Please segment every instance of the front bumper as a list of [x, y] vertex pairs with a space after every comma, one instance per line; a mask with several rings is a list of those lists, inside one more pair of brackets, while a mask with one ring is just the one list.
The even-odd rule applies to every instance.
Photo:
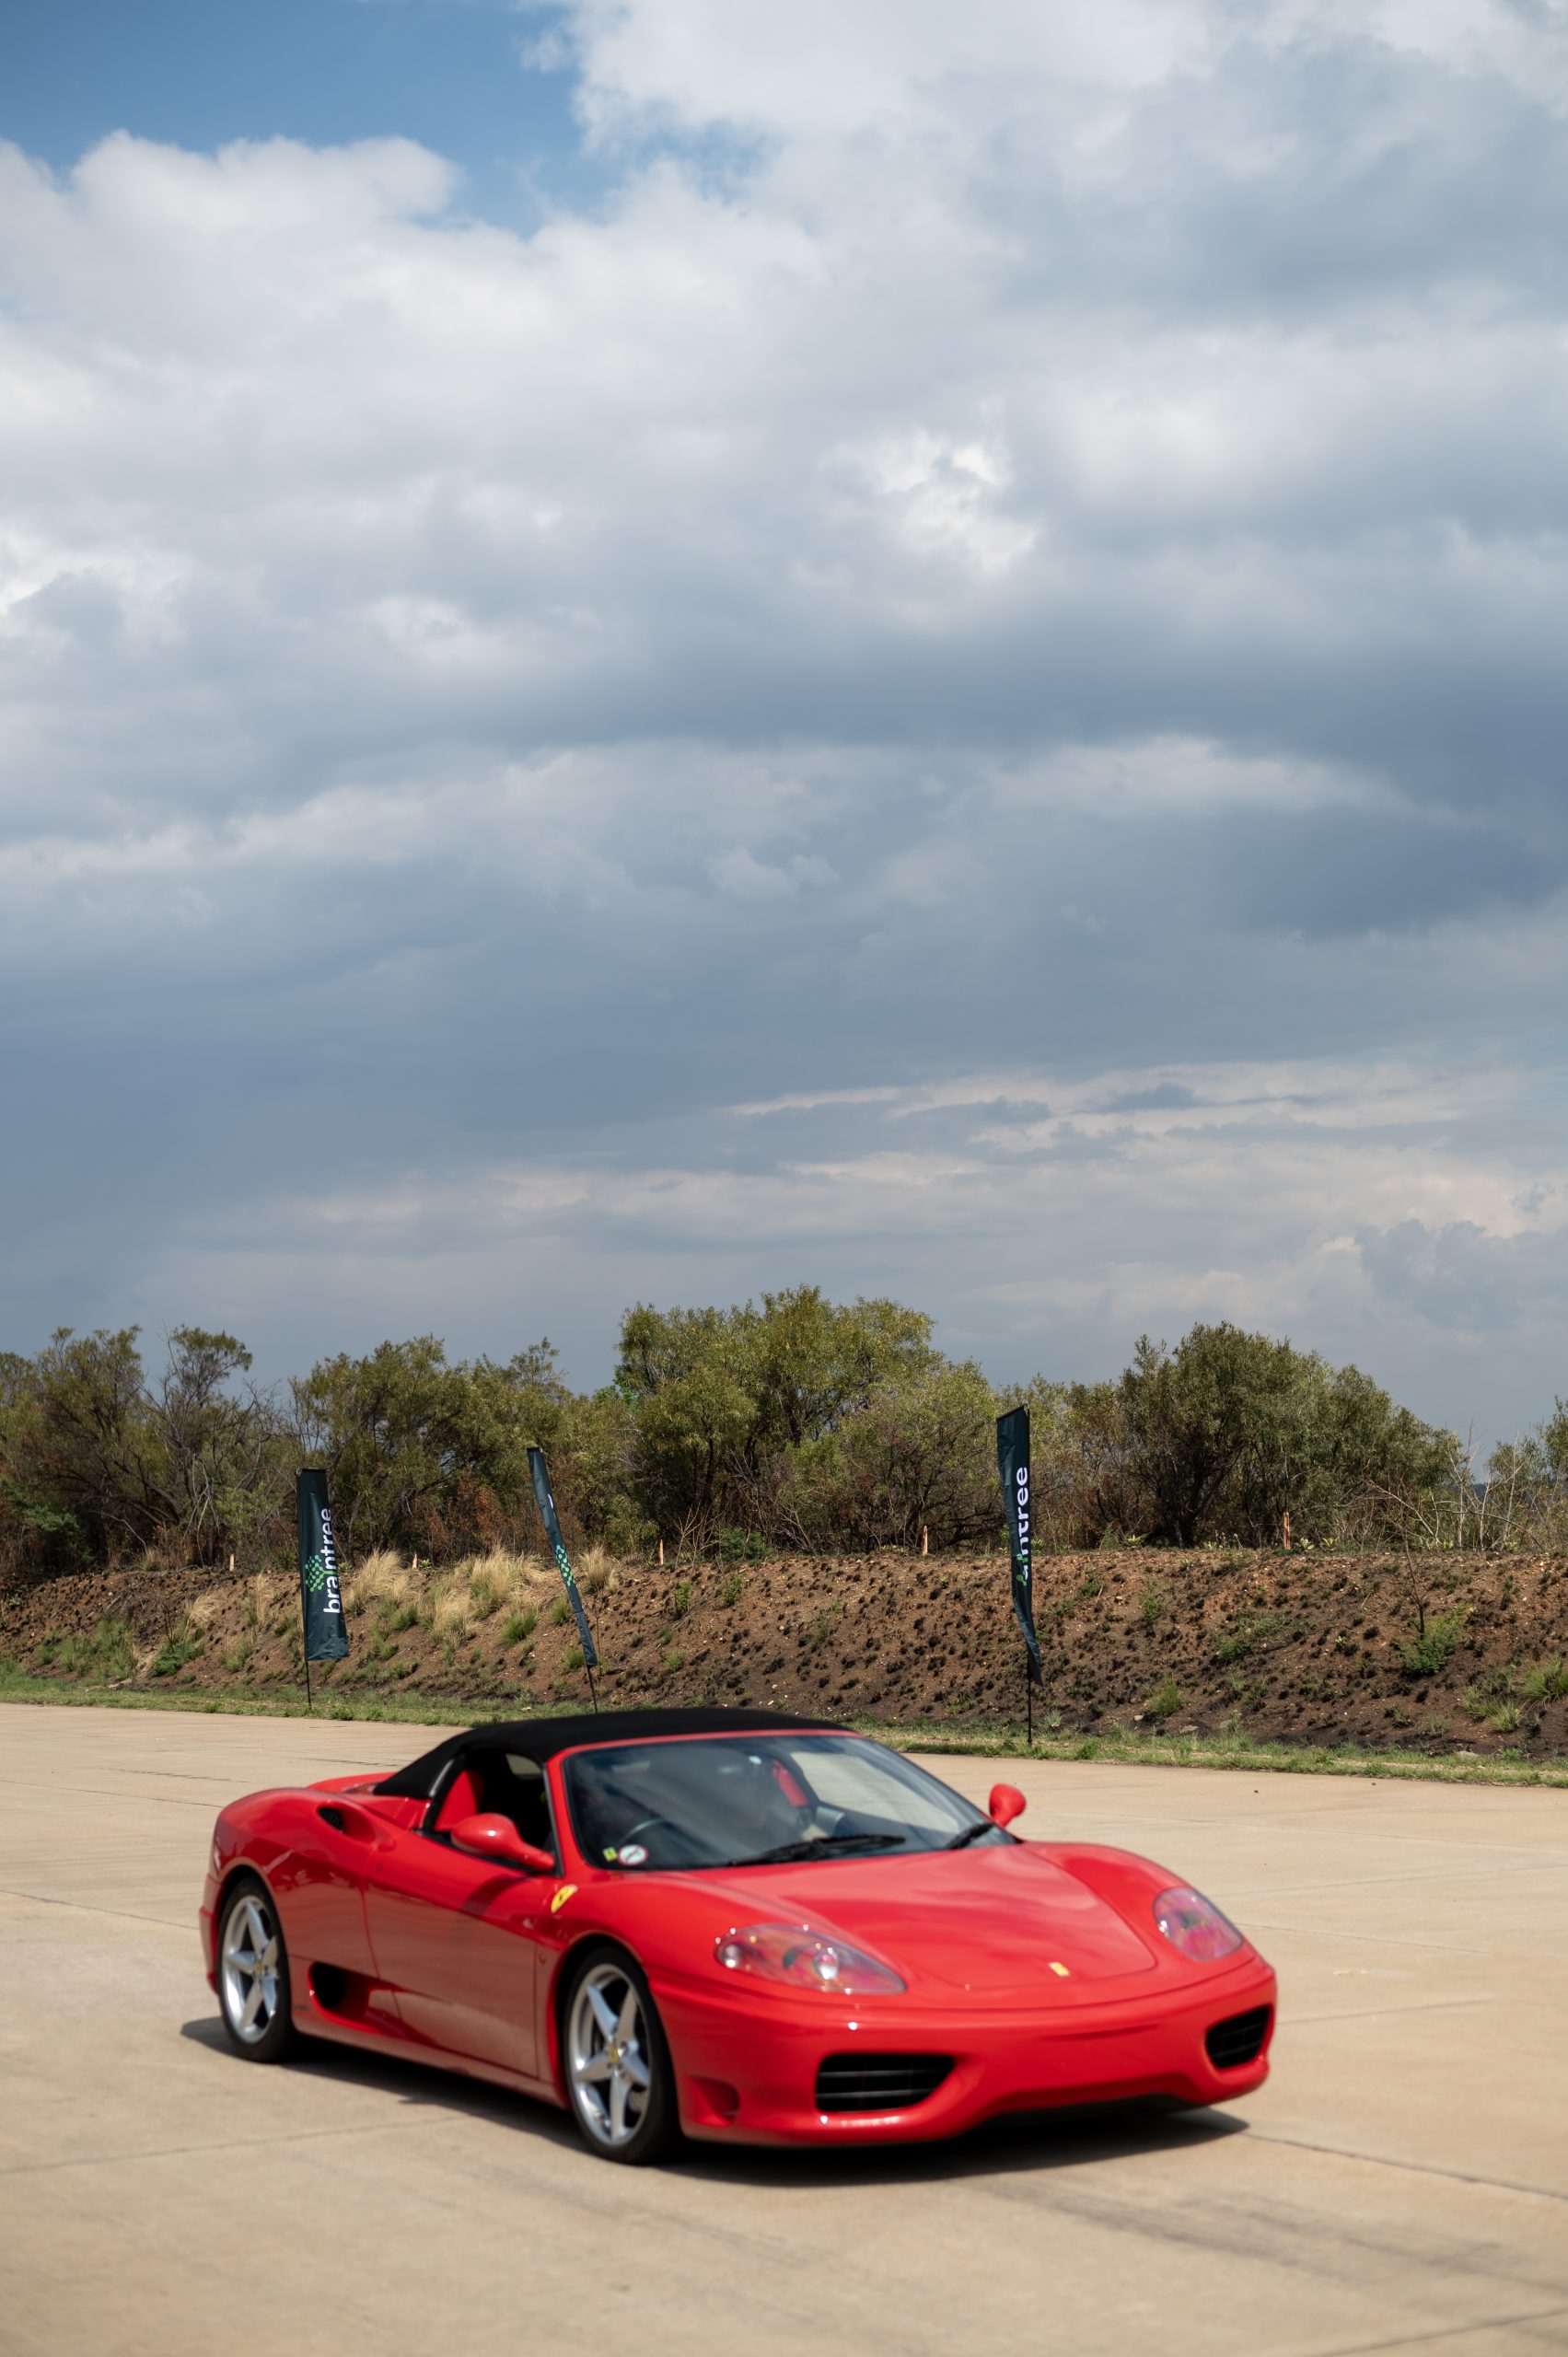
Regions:
[[[742, 2006], [684, 1985], [655, 1989], [675, 2064], [683, 2128], [694, 2137], [746, 2142], [849, 2145], [865, 2142], [923, 2141], [956, 2135], [1003, 2113], [1148, 2098], [1206, 2107], [1252, 2092], [1267, 2076], [1276, 1980], [1270, 1967], [1254, 1957], [1208, 1975], [1197, 1986], [1069, 2006], [948, 2010], [900, 2000], [862, 2004], [758, 1997]], [[817, 2071], [828, 2055], [939, 2055], [952, 2058], [952, 2068], [934, 2094], [902, 2110], [833, 2112], [818, 2108]], [[1270, 2007], [1269, 2031], [1254, 2061], [1216, 2069], [1205, 2049], [1205, 2034], [1216, 2024], [1261, 2006]]]

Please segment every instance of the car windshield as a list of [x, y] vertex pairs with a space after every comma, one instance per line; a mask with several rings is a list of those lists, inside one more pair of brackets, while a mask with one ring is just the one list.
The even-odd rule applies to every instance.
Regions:
[[563, 1764], [574, 1829], [586, 1858], [610, 1869], [636, 1871], [888, 1856], [1009, 1840], [973, 1805], [900, 1756], [862, 1737], [838, 1734], [751, 1735], [608, 1746], [574, 1753]]

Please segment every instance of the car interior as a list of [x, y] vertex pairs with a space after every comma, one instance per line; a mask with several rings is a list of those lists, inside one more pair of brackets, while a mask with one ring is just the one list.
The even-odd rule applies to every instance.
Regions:
[[476, 1814], [497, 1814], [510, 1820], [527, 1841], [553, 1854], [557, 1853], [545, 1775], [540, 1763], [494, 1746], [475, 1746], [464, 1752], [462, 1765], [440, 1798], [429, 1832], [449, 1837], [453, 1826]]

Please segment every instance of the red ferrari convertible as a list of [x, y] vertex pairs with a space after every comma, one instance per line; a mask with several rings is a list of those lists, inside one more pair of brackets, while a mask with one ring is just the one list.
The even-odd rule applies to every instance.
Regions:
[[1274, 1974], [1217, 1908], [1156, 1864], [1113, 1848], [1014, 1837], [1023, 1796], [999, 1783], [985, 1814], [900, 1754], [842, 1728], [753, 1710], [625, 1713], [487, 1725], [453, 1736], [396, 1773], [262, 1792], [224, 1808], [216, 1823], [200, 1918], [203, 1962], [238, 2053], [257, 2062], [279, 2060], [300, 2034], [404, 2053], [567, 2107], [592, 2152], [625, 2163], [654, 2161], [681, 2134], [709, 2140], [830, 2144], [950, 2136], [998, 2113], [1134, 2098], [1188, 2107], [1227, 2101], [1262, 2082], [1273, 2018]]

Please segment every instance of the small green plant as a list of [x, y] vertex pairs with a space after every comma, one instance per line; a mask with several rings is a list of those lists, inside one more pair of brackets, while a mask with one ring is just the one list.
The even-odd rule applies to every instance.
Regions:
[[1182, 1694], [1174, 1676], [1167, 1675], [1146, 1701], [1144, 1706], [1147, 1715], [1161, 1721], [1174, 1715], [1182, 1706]]
[[682, 1580], [676, 1585], [670, 1607], [671, 1616], [677, 1619], [683, 1617], [690, 1611], [691, 1600], [691, 1587], [690, 1580]]
[[721, 1560], [730, 1563], [758, 1562], [764, 1559], [767, 1551], [765, 1540], [759, 1535], [742, 1528], [724, 1528], [719, 1535], [717, 1552]]
[[1078, 1591], [1080, 1596], [1085, 1599], [1091, 1599], [1101, 1594], [1106, 1585], [1104, 1573], [1097, 1568], [1091, 1568], [1086, 1571]]
[[549, 1625], [552, 1627], [563, 1626], [571, 1617], [571, 1607], [568, 1598], [563, 1596], [553, 1600], [549, 1608], [547, 1617]]
[[522, 1644], [532, 1637], [538, 1623], [538, 1610], [529, 1607], [513, 1609], [507, 1613], [501, 1624], [499, 1634], [502, 1644], [508, 1647]]
[[722, 1607], [733, 1607], [740, 1598], [744, 1583], [744, 1574], [738, 1569], [726, 1576], [721, 1584], [718, 1593], [718, 1601]]
[[671, 1674], [678, 1673], [685, 1665], [688, 1656], [683, 1650], [671, 1646], [666, 1650], [664, 1658], [666, 1670]]
[[585, 1661], [584, 1653], [580, 1645], [573, 1645], [564, 1655], [563, 1663], [563, 1676], [583, 1668]]
[[1568, 1666], [1562, 1655], [1538, 1665], [1525, 1672], [1521, 1682], [1524, 1694], [1533, 1702], [1547, 1703], [1568, 1696]]
[[1414, 1678], [1431, 1677], [1439, 1673], [1447, 1664], [1457, 1648], [1463, 1625], [1462, 1614], [1440, 1614], [1428, 1617], [1424, 1628], [1414, 1637], [1400, 1640], [1399, 1648], [1401, 1665], [1406, 1675]]
[[1492, 1713], [1488, 1723], [1497, 1733], [1507, 1734], [1516, 1732], [1520, 1723], [1520, 1711], [1517, 1702], [1510, 1699], [1500, 1703]]
[[1245, 1658], [1254, 1652], [1268, 1649], [1288, 1634], [1290, 1625], [1286, 1615], [1278, 1612], [1243, 1613], [1232, 1629], [1221, 1634], [1215, 1641], [1214, 1651], [1218, 1662], [1227, 1663]]
[[254, 1641], [246, 1634], [226, 1649], [222, 1655], [223, 1668], [231, 1675], [240, 1675], [249, 1666], [254, 1653]]
[[470, 1607], [474, 1620], [483, 1620], [493, 1616], [502, 1601], [502, 1590], [486, 1574], [474, 1577], [470, 1589]]
[[1167, 1608], [1167, 1601], [1164, 1592], [1156, 1581], [1150, 1579], [1142, 1589], [1139, 1598], [1139, 1612], [1146, 1629], [1152, 1635]]
[[420, 1608], [415, 1604], [408, 1602], [389, 1607], [380, 1622], [392, 1634], [404, 1632], [419, 1625], [421, 1619]]
[[188, 1631], [181, 1631], [168, 1637], [150, 1665], [150, 1675], [162, 1678], [176, 1674], [202, 1651], [202, 1639]]
[[67, 1676], [108, 1683], [125, 1680], [132, 1675], [133, 1658], [129, 1628], [125, 1623], [108, 1617], [99, 1620], [91, 1634], [45, 1639], [36, 1656], [40, 1666], [49, 1666]]

